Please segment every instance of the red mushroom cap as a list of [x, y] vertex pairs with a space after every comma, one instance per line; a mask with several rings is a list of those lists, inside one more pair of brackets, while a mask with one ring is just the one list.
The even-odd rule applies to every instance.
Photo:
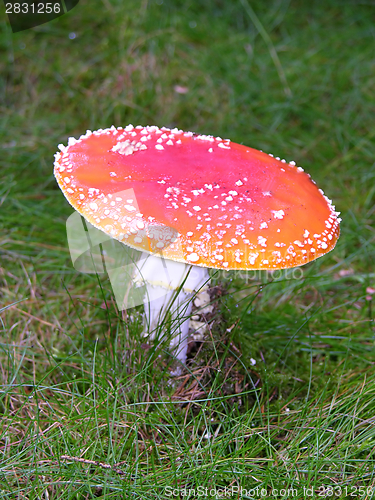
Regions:
[[257, 150], [221, 138], [174, 129], [128, 125], [86, 133], [77, 140], [70, 137], [67, 147], [59, 145], [61, 151], [55, 155], [55, 177], [69, 203], [93, 225], [135, 249], [153, 252], [162, 251], [165, 258], [206, 267], [225, 269], [277, 269], [294, 267], [318, 258], [333, 249], [339, 236], [339, 217], [331, 202], [300, 167]]

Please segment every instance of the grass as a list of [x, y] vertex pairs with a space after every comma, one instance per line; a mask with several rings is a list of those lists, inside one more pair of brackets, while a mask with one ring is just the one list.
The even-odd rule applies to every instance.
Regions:
[[[97, 0], [82, 2], [68, 14], [48, 24], [12, 35], [2, 10], [0, 28], [0, 131], [1, 135], [0, 176], [0, 499], [178, 498], [219, 497], [215, 489], [225, 488], [233, 498], [371, 497], [374, 488], [375, 404], [374, 296], [368, 290], [375, 287], [375, 195], [374, 96], [375, 76], [373, 6], [364, 2], [345, 1], [307, 2], [300, 0], [179, 1], [145, 0], [138, 2]], [[296, 162], [307, 170], [342, 212], [341, 237], [333, 253], [302, 268], [302, 275], [256, 273], [215, 275], [215, 310], [209, 334], [183, 375], [172, 382], [169, 376], [167, 346], [148, 347], [141, 336], [140, 311], [129, 311], [126, 317], [116, 310], [108, 277], [78, 274], [70, 262], [64, 223], [71, 212], [52, 175], [52, 160], [58, 144], [87, 130], [131, 123], [164, 125], [227, 137]]]

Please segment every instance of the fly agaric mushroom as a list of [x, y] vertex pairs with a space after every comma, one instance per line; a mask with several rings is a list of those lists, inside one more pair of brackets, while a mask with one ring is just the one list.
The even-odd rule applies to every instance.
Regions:
[[[88, 131], [78, 139], [70, 138], [67, 146], [59, 145], [60, 152], [55, 155], [55, 177], [69, 203], [94, 226], [134, 249], [143, 251], [148, 258], [139, 270], [148, 284], [144, 304], [150, 330], [154, 329], [170, 303], [175, 289], [180, 287], [180, 295], [174, 299], [173, 315], [184, 315], [174, 345], [179, 344], [176, 355], [183, 363], [186, 359], [187, 340], [191, 303], [188, 299], [209, 280], [207, 268], [227, 270], [272, 270], [289, 268], [305, 264], [323, 255], [333, 249], [339, 236], [339, 217], [331, 202], [304, 171], [295, 164], [229, 140], [165, 127], [128, 125], [124, 128], [120, 127]], [[115, 194], [133, 188], [137, 200], [123, 199]], [[153, 228], [165, 228], [156, 238], [153, 232]], [[161, 296], [160, 287], [166, 292]]]

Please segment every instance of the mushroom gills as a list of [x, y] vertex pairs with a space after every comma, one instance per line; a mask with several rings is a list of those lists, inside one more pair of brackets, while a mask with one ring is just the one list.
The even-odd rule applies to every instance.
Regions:
[[165, 259], [159, 256], [143, 253], [139, 262], [141, 263], [137, 270], [134, 280], [138, 286], [145, 285], [146, 290], [143, 301], [144, 307], [144, 329], [149, 339], [154, 340], [160, 337], [159, 325], [163, 324], [164, 334], [167, 324], [166, 315], [170, 314], [171, 336], [170, 347], [176, 359], [182, 364], [186, 363], [190, 317], [192, 308], [192, 298], [197, 292], [208, 288], [209, 276], [207, 268], [200, 267]]

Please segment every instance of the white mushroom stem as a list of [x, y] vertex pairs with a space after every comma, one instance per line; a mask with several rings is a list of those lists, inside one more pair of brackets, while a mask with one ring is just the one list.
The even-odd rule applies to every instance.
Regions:
[[161, 258], [155, 255], [143, 253], [138, 263], [137, 275], [134, 280], [140, 285], [146, 284], [146, 292], [144, 298], [145, 329], [153, 340], [158, 334], [158, 325], [165, 318], [166, 312], [171, 315], [172, 338], [170, 345], [175, 357], [185, 365], [187, 353], [189, 324], [192, 306], [192, 296], [198, 291], [206, 287], [210, 277], [206, 268], [195, 266]]

